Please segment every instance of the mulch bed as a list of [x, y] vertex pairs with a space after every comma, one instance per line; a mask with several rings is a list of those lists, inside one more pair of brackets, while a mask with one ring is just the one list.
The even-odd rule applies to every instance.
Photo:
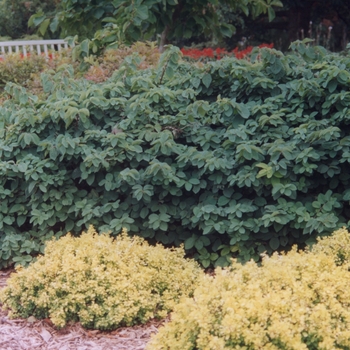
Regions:
[[[53, 326], [49, 319], [41, 320], [37, 320], [32, 317], [25, 319], [9, 319], [6, 311], [2, 309], [0, 303], [0, 349], [3, 350], [94, 350], [142, 350], [144, 349], [152, 334], [157, 333], [158, 329], [165, 321], [151, 321], [144, 325], [131, 327], [120, 328], [114, 331], [108, 332], [104, 332], [96, 330], [86, 330], [78, 323], [73, 324], [59, 330]], [[0, 270], [0, 289], [6, 285], [6, 281], [14, 270], [12, 269]]]

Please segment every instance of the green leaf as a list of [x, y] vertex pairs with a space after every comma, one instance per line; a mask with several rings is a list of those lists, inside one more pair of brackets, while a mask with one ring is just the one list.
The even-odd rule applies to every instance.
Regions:
[[191, 183], [187, 183], [186, 181], [185, 186], [186, 191], [191, 191], [192, 187], [192, 184]]
[[272, 250], [276, 250], [278, 249], [280, 245], [280, 241], [278, 237], [274, 237], [272, 238], [271, 238], [269, 242], [269, 246], [270, 246]]
[[225, 246], [221, 251], [221, 253], [220, 251], [221, 256], [225, 256], [231, 253], [231, 247], [229, 246]]
[[156, 214], [151, 214], [149, 217], [149, 223], [152, 224], [156, 222], [157, 221], [159, 221], [159, 216]]
[[205, 226], [203, 230], [203, 235], [206, 235], [212, 232], [213, 231], [213, 227], [211, 226]]
[[196, 178], [192, 178], [188, 181], [192, 184], [195, 185], [199, 185], [200, 184], [200, 180]]
[[203, 259], [205, 260], [201, 260], [201, 263], [204, 268], [206, 268], [210, 266], [211, 262], [209, 259]]
[[217, 267], [217, 266], [224, 267], [229, 265], [229, 261], [228, 260], [225, 256], [222, 256], [218, 258], [215, 262], [214, 266]]
[[202, 208], [202, 211], [206, 213], [212, 213], [214, 210], [215, 212], [216, 206], [211, 204], [206, 204], [208, 205], [204, 205]]
[[317, 201], [313, 201], [315, 202], [312, 202], [312, 206], [317, 209], [320, 209], [321, 207], [321, 203]]
[[170, 79], [174, 77], [174, 71], [172, 67], [171, 66], [167, 66], [166, 70], [165, 71], [166, 76]]
[[23, 138], [26, 145], [30, 145], [30, 144], [32, 141], [32, 135], [28, 133], [25, 133]]
[[226, 24], [222, 24], [220, 27], [220, 31], [223, 36], [228, 37], [230, 38], [235, 32], [235, 27], [232, 25]]
[[279, 58], [276, 58], [274, 63], [270, 66], [271, 71], [275, 74], [278, 75], [276, 74], [280, 73], [283, 68], [283, 64], [282, 66], [281, 62]]
[[50, 29], [54, 34], [57, 31], [59, 23], [59, 21], [57, 17], [54, 17], [50, 24]]
[[29, 183], [28, 188], [28, 192], [31, 193], [32, 193], [33, 190], [37, 183], [36, 181], [33, 181]]
[[328, 90], [331, 94], [332, 93], [336, 90], [338, 84], [337, 80], [333, 79], [328, 83], [327, 88], [328, 86]]
[[148, 19], [148, 7], [145, 5], [141, 5], [136, 8], [136, 13], [140, 19], [144, 20]]
[[195, 247], [197, 250], [197, 251], [201, 250], [204, 246], [204, 244], [202, 240], [200, 239], [198, 239], [195, 243]]
[[218, 201], [218, 205], [220, 206], [224, 206], [228, 203], [229, 203], [231, 199], [224, 196], [221, 196]]
[[[159, 226], [159, 229], [163, 231], [167, 231], [168, 229], [168, 223], [166, 222], [161, 222]], [[163, 239], [162, 242], [164, 245], [166, 242], [165, 243]]]
[[184, 245], [185, 249], [188, 250], [193, 248], [197, 239], [193, 234], [191, 237], [185, 240]]
[[149, 212], [149, 209], [145, 207], [146, 208], [142, 208], [142, 210], [140, 212], [140, 217], [143, 219], [145, 219], [147, 216]]
[[85, 39], [85, 40], [81, 42], [80, 47], [82, 53], [86, 56], [90, 55], [89, 54], [89, 39]]
[[16, 221], [18, 226], [21, 227], [25, 222], [27, 217], [24, 215], [20, 215], [18, 216]]
[[11, 225], [13, 221], [13, 218], [9, 216], [5, 216], [3, 219], [3, 222], [8, 225]]
[[275, 19], [275, 12], [274, 10], [271, 6], [267, 8], [268, 13], [268, 17], [270, 22], [273, 21], [274, 17]]
[[195, 77], [190, 80], [194, 87], [197, 88], [200, 86], [201, 80], [199, 78]]
[[208, 89], [212, 81], [212, 79], [211, 75], [207, 73], [208, 74], [205, 74], [202, 78], [202, 82]]
[[35, 26], [39, 26], [46, 18], [46, 14], [45, 16], [43, 12], [36, 14], [31, 17], [31, 23]]
[[50, 19], [48, 18], [49, 19], [45, 19], [40, 25], [38, 29], [41, 35], [44, 36], [50, 23]]
[[238, 109], [240, 114], [243, 118], [248, 119], [250, 116], [250, 112], [246, 105], [242, 104], [238, 107]]
[[262, 168], [258, 173], [256, 177], [257, 178], [265, 177], [270, 178], [273, 176], [274, 172], [272, 167], [266, 164], [262, 163], [259, 163], [254, 166]]
[[99, 19], [102, 17], [105, 12], [103, 8], [97, 8], [94, 12], [93, 14], [94, 18]]
[[119, 23], [117, 19], [113, 17], [106, 17], [102, 19], [102, 22], [112, 23], [117, 24]]

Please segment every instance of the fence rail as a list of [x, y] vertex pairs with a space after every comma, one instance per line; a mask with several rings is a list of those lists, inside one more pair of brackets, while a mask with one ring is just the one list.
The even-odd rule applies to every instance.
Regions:
[[28, 53], [37, 53], [38, 55], [43, 54], [49, 59], [49, 51], [52, 56], [55, 52], [60, 51], [64, 48], [68, 48], [68, 45], [66, 41], [61, 39], [57, 39], [55, 40], [41, 40], [19, 41], [8, 41], [0, 42], [0, 57], [3, 57], [8, 54], [15, 53], [21, 53], [25, 56]]

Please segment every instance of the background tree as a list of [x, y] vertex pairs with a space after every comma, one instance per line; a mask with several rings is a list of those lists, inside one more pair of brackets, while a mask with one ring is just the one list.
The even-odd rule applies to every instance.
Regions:
[[57, 6], [59, 0], [49, 0], [45, 1], [35, 0], [30, 1], [24, 0], [0, 0], [0, 37], [9, 37], [13, 39], [19, 38], [25, 35], [29, 35], [33, 33], [33, 30], [28, 28], [28, 21], [31, 16], [39, 11], [40, 12], [49, 12], [54, 10]]
[[167, 0], [136, 0], [130, 1], [116, 0], [112, 1], [102, 0], [62, 0], [55, 13], [47, 13], [41, 12], [33, 16], [30, 20], [30, 25], [38, 27], [42, 32], [47, 29], [64, 37], [71, 35], [79, 35], [80, 39], [91, 38], [97, 30], [101, 29], [105, 23], [112, 23], [118, 27], [123, 38], [127, 43], [142, 39], [149, 39], [158, 35], [161, 47], [177, 38], [189, 38], [196, 35], [213, 35], [230, 37], [235, 31], [235, 27], [231, 24], [220, 22], [217, 12], [218, 4], [226, 4], [230, 12], [239, 13], [255, 17], [263, 13], [268, 14], [270, 21], [275, 17], [274, 6], [283, 6], [279, 0]]
[[[276, 9], [276, 19], [272, 22], [268, 22], [265, 16], [260, 16], [253, 20], [250, 18], [242, 18], [243, 23], [238, 23], [236, 34], [229, 40], [235, 43], [243, 37], [248, 38], [250, 42], [274, 42], [275, 47], [283, 51], [287, 50], [291, 42], [306, 37], [310, 37], [314, 39], [316, 44], [324, 46], [333, 51], [339, 51], [344, 49], [350, 34], [350, 2], [341, 0], [283, 0], [283, 9]], [[225, 12], [223, 21], [228, 20]], [[328, 27], [332, 27], [330, 31]]]
[[[340, 39], [343, 34], [343, 30], [350, 21], [350, 5], [349, 1], [337, 0], [285, 0], [285, 8], [288, 12], [287, 16], [288, 18], [288, 35], [290, 42], [307, 36], [316, 36], [316, 32], [315, 25], [322, 25], [328, 29], [328, 27], [332, 27], [332, 31], [336, 31], [336, 36]], [[340, 46], [340, 42], [335, 44], [336, 47]], [[282, 16], [287, 14], [282, 12]], [[310, 28], [310, 21], [312, 25]]]

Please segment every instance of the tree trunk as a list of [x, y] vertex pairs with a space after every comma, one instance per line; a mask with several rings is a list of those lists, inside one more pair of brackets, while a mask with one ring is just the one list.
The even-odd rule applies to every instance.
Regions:
[[302, 39], [309, 36], [308, 32], [310, 24], [310, 17], [312, 6], [312, 2], [305, 2], [305, 5], [302, 7], [294, 7], [289, 10], [289, 29], [288, 27], [289, 40], [290, 42]]
[[178, 0], [178, 2], [172, 15], [171, 23], [168, 23], [165, 27], [161, 35], [159, 46], [159, 50], [161, 53], [164, 52], [164, 46], [169, 43], [168, 37], [170, 29], [170, 28], [174, 29], [174, 23], [176, 23], [181, 16], [181, 14], [185, 4], [182, 0]]
[[168, 24], [164, 29], [162, 33], [161, 34], [159, 46], [159, 50], [161, 54], [162, 53], [164, 52], [164, 47], [168, 42], [167, 38], [168, 36], [169, 28]]

